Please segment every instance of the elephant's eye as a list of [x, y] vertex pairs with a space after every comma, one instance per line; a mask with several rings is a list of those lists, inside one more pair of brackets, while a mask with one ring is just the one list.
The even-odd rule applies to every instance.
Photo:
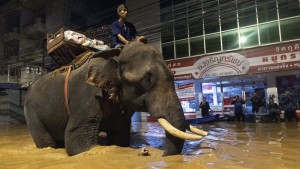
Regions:
[[152, 87], [154, 83], [154, 77], [152, 73], [150, 72], [148, 72], [143, 78], [141, 81], [141, 83], [140, 83], [143, 88], [147, 90], [148, 89]]

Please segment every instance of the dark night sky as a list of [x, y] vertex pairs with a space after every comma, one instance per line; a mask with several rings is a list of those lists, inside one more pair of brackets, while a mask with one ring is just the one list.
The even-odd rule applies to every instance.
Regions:
[[[125, 2], [125, 0], [88, 0], [84, 1], [80, 0], [73, 0], [72, 4], [72, 8], [71, 21], [73, 24], [77, 24], [81, 26], [83, 28], [87, 28], [91, 26], [96, 27], [104, 25], [110, 24], [114, 21], [113, 20], [117, 19], [117, 14], [116, 10], [117, 6]], [[88, 17], [92, 17], [94, 22], [89, 24], [86, 24], [85, 19]]]
[[4, 5], [5, 4], [11, 0], [1, 0], [0, 2], [0, 6]]

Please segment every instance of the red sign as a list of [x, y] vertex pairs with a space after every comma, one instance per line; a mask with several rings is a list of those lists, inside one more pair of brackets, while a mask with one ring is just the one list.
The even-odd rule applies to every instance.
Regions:
[[286, 70], [300, 69], [300, 42], [298, 41], [281, 44], [266, 46], [226, 53], [188, 58], [167, 61], [168, 66], [173, 71], [175, 80], [197, 79], [207, 77], [223, 76], [238, 75], [268, 72]]
[[178, 98], [189, 98], [194, 97], [195, 93], [194, 87], [194, 83], [190, 83], [186, 84], [177, 86], [176, 91]]

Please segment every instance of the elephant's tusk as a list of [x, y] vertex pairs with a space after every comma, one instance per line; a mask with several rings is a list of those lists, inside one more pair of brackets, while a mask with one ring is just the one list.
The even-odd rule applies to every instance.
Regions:
[[207, 136], [208, 134], [208, 132], [201, 130], [191, 125], [189, 125], [188, 130], [189, 130], [194, 133], [197, 134]]
[[169, 133], [174, 136], [185, 140], [198, 140], [202, 139], [202, 136], [195, 135], [186, 133], [181, 131], [177, 129], [169, 123], [166, 119], [162, 118], [159, 118], [158, 121], [163, 128]]

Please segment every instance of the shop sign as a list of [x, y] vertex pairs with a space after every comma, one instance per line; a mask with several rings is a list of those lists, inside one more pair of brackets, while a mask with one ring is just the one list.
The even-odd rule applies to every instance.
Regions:
[[[189, 84], [179, 85], [177, 86], [176, 91], [178, 98], [181, 99], [186, 100], [184, 99], [190, 98], [194, 98], [195, 96], [194, 83], [187, 83]], [[191, 100], [189, 99], [187, 99], [189, 100]], [[192, 100], [194, 99], [191, 99]]]
[[238, 75], [260, 73], [287, 70], [300, 69], [300, 42], [289, 42], [283, 44], [266, 46], [243, 50], [238, 51], [229, 53], [225, 53], [213, 55], [181, 59], [169, 61], [167, 62], [168, 66], [173, 71], [175, 80], [182, 80], [203, 78], [207, 77], [224, 76]]
[[181, 106], [183, 110], [183, 112], [195, 112], [195, 105], [196, 107], [195, 100], [195, 96], [194, 83], [189, 83], [185, 84], [176, 86], [176, 92], [181, 104]]

